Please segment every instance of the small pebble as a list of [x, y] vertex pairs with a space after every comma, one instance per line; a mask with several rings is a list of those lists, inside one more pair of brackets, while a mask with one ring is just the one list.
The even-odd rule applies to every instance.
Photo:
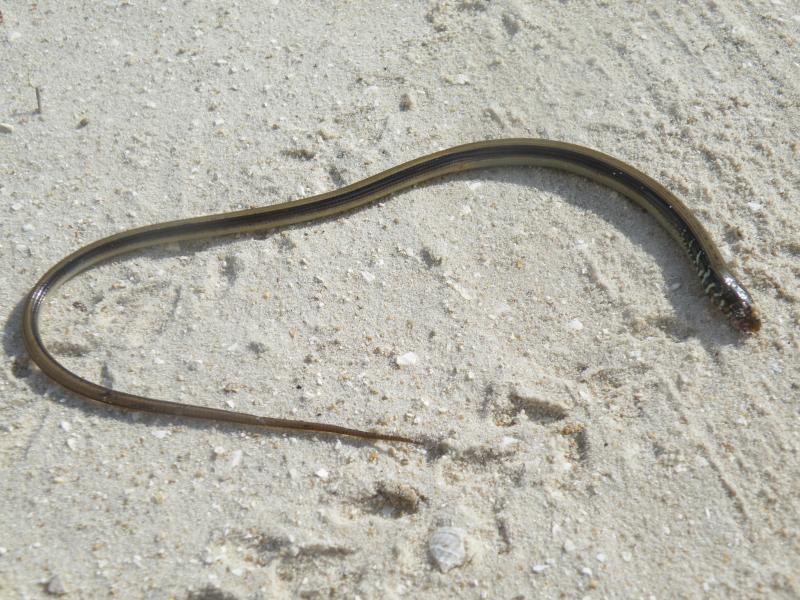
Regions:
[[461, 529], [453, 527], [441, 527], [435, 531], [430, 538], [429, 543], [429, 551], [434, 563], [441, 572], [445, 573], [452, 569], [461, 565], [466, 561], [466, 552], [464, 540], [465, 536], [465, 532]]
[[0, 133], [3, 133], [8, 134], [12, 133], [14, 129], [13, 126], [7, 123], [0, 123]]
[[326, 141], [338, 138], [338, 133], [329, 129], [325, 128], [320, 128], [317, 133], [322, 139]]
[[47, 593], [52, 595], [61, 596], [67, 593], [63, 583], [58, 575], [54, 575], [48, 582], [46, 588]]
[[507, 451], [519, 444], [520, 440], [516, 438], [509, 436], [504, 436], [500, 441], [498, 445], [498, 449], [502, 452]]
[[402, 513], [416, 513], [420, 503], [423, 498], [416, 489], [407, 484], [392, 482], [381, 482], [377, 487], [377, 494], [385, 503], [387, 507]]
[[79, 121], [76, 127], [78, 129], [79, 129], [86, 127], [89, 123], [89, 119], [86, 117], [82, 117]]
[[449, 249], [446, 243], [440, 240], [430, 245], [423, 246], [420, 253], [422, 260], [429, 266], [440, 266], [444, 261], [447, 258]]
[[413, 96], [408, 93], [404, 93], [401, 97], [399, 106], [401, 111], [408, 111], [413, 109], [415, 105], [415, 100]]
[[486, 116], [499, 125], [504, 126], [506, 125], [500, 113], [500, 110], [495, 107], [486, 107], [483, 112]]
[[537, 574], [541, 574], [542, 573], [549, 568], [549, 565], [543, 564], [537, 564], [532, 566], [532, 571]]
[[241, 464], [242, 460], [243, 454], [242, 450], [238, 449], [232, 452], [231, 457], [227, 466], [232, 469], [237, 468]]
[[329, 473], [326, 469], [322, 468], [319, 468], [315, 473], [316, 477], [317, 477], [323, 481], [327, 481], [329, 478]]
[[567, 328], [573, 331], [579, 331], [583, 329], [583, 325], [581, 321], [580, 320], [576, 318], [569, 321], [566, 325]]
[[401, 355], [396, 358], [396, 363], [398, 367], [404, 367], [416, 365], [418, 361], [418, 357], [416, 353], [412, 352], [408, 352]]

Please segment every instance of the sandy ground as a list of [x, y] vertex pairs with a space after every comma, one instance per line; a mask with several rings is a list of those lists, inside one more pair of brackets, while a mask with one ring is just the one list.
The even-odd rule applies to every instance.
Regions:
[[[792, 598], [800, 595], [800, 358], [799, 96], [800, 6], [794, 1], [672, 3], [447, 1], [440, 2], [111, 2], [0, 2], [0, 245], [4, 356], [0, 384], [0, 597], [237, 599], [276, 598]], [[127, 413], [93, 405], [60, 390], [27, 362], [19, 331], [20, 302], [38, 277], [60, 257], [99, 237], [138, 225], [294, 199], [340, 186], [425, 153], [460, 143], [501, 137], [545, 137], [589, 145], [636, 165], [686, 199], [751, 290], [766, 317], [761, 334], [744, 340], [708, 302], [678, 246], [647, 214], [616, 194], [575, 176], [542, 169], [507, 168], [452, 177], [340, 219], [237, 239], [151, 249], [94, 269], [61, 289], [47, 314], [46, 337], [59, 358], [88, 379], [166, 399], [441, 439], [440, 456], [416, 448], [274, 433]], [[34, 86], [41, 87], [43, 115], [35, 114]], [[398, 367], [398, 359], [411, 351], [417, 363]]]

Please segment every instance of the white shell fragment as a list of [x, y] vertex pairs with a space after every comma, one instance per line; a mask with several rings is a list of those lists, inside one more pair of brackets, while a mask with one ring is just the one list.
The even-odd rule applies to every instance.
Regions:
[[567, 322], [566, 327], [570, 330], [575, 331], [579, 331], [583, 329], [583, 325], [581, 321], [578, 318], [570, 320], [571, 321]]
[[453, 527], [441, 527], [434, 531], [429, 540], [429, 549], [430, 555], [434, 563], [441, 572], [445, 573], [452, 569], [461, 565], [465, 562], [466, 556], [465, 542], [464, 544], [465, 533], [462, 529]]
[[401, 367], [414, 366], [418, 361], [418, 357], [416, 353], [412, 352], [408, 352], [401, 355], [396, 358], [396, 362], [397, 366]]
[[549, 568], [549, 565], [545, 564], [536, 564], [532, 566], [532, 571], [537, 574], [541, 574]]
[[228, 467], [232, 469], [237, 468], [241, 464], [242, 460], [243, 454], [242, 450], [236, 449], [231, 455], [228, 465]]

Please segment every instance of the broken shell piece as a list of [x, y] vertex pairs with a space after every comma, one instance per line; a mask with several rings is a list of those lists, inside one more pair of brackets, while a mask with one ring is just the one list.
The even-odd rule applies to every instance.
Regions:
[[397, 357], [396, 358], [396, 363], [398, 367], [405, 367], [412, 366], [416, 365], [418, 361], [418, 357], [416, 353], [412, 352], [408, 352]]
[[465, 562], [466, 554], [464, 539], [466, 535], [463, 529], [452, 527], [442, 527], [434, 531], [429, 540], [429, 553], [435, 564], [443, 574], [452, 569], [461, 565]]

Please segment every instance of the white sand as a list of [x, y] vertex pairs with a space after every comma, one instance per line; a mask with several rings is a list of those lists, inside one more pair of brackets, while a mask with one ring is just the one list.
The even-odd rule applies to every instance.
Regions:
[[[261, 598], [780, 598], [800, 595], [799, 244], [800, 8], [795, 1], [663, 3], [658, 7], [608, 2], [330, 2], [165, 2], [101, 1], [81, 10], [65, 2], [3, 3], [0, 31], [0, 119], [11, 132], [0, 133], [1, 295], [5, 320], [0, 420], [0, 597], [252, 599]], [[99, 237], [133, 226], [293, 199], [351, 182], [427, 152], [470, 141], [515, 136], [546, 137], [589, 145], [635, 164], [684, 198], [702, 220], [760, 304], [766, 323], [757, 338], [741, 339], [707, 300], [679, 248], [648, 215], [614, 193], [571, 175], [539, 169], [503, 169], [454, 177], [336, 220], [238, 240], [153, 249], [93, 270], [61, 289], [50, 309], [46, 335], [58, 357], [88, 378], [155, 397], [442, 439], [447, 452], [434, 458], [417, 449], [269, 433], [125, 413], [89, 404], [53, 386], [26, 360], [19, 332], [19, 303], [38, 277], [60, 257]], [[435, 539], [455, 563], [434, 564], [428, 541]], [[44, 115], [36, 116], [33, 86], [42, 86]], [[418, 361], [398, 369], [397, 358], [411, 351]]]

